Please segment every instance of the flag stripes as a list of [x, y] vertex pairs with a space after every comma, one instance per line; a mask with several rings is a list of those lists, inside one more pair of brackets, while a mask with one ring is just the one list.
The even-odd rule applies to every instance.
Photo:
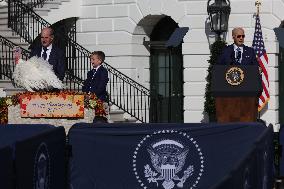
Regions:
[[260, 21], [259, 15], [256, 15], [256, 20], [254, 36], [253, 43], [252, 45], [255, 51], [260, 68], [261, 66], [262, 72], [262, 84], [263, 90], [261, 95], [259, 98], [258, 111], [262, 111], [261, 110], [266, 104], [269, 100], [270, 99], [269, 88], [269, 84], [268, 65], [268, 57], [265, 48], [263, 38]]

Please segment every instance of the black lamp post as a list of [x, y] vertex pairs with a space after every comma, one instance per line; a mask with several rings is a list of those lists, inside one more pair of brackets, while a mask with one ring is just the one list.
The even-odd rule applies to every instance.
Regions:
[[207, 11], [210, 18], [210, 29], [218, 35], [218, 39], [220, 39], [220, 35], [228, 30], [228, 21], [231, 9], [229, 0], [208, 0], [207, 5]]

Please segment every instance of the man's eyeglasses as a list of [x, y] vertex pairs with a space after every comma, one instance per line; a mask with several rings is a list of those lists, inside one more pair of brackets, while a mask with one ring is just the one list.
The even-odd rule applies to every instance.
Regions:
[[240, 37], [245, 38], [245, 35], [238, 35], [235, 37], [240, 38], [242, 38]]

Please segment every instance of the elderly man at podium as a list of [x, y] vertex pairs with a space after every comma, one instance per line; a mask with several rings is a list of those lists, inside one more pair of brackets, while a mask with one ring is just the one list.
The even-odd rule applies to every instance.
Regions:
[[213, 68], [212, 81], [212, 92], [216, 100], [216, 114], [218, 122], [252, 122], [257, 120], [258, 97], [262, 90], [261, 79], [259, 72], [261, 72], [254, 49], [244, 45], [245, 32], [243, 28], [238, 27], [232, 30], [232, 35], [234, 43], [224, 48], [216, 64]]
[[224, 48], [222, 53], [219, 58], [217, 64], [222, 65], [258, 65], [257, 58], [256, 60], [256, 55], [253, 48], [249, 47], [245, 45], [244, 44], [245, 33], [243, 28], [239, 27], [232, 29], [232, 37], [234, 41], [234, 43]]

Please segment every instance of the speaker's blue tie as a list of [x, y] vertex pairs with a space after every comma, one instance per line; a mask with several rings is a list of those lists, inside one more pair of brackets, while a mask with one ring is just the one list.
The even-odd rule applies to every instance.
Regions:
[[236, 53], [236, 62], [240, 64], [241, 62], [241, 49], [239, 47], [235, 50], [237, 50]]

